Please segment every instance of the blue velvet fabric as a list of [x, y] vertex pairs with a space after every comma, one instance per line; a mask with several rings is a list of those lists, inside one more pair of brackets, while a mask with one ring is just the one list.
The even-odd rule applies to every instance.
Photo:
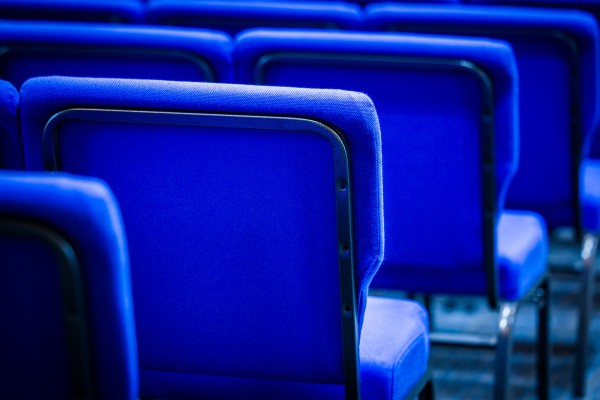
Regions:
[[[572, 225], [574, 209], [572, 187], [571, 127], [573, 123], [571, 89], [579, 91], [581, 107], [581, 124], [583, 133], [581, 151], [584, 157], [588, 152], [594, 134], [598, 127], [598, 99], [600, 90], [599, 37], [597, 23], [591, 15], [582, 11], [488, 6], [428, 6], [389, 4], [376, 4], [366, 8], [366, 24], [369, 29], [383, 29], [470, 34], [477, 33], [508, 40], [514, 49], [521, 81], [520, 93], [521, 115], [521, 148], [519, 169], [507, 195], [507, 206], [511, 208], [532, 210], [542, 214], [551, 229], [562, 224]], [[570, 47], [561, 40], [548, 37], [519, 34], [523, 29], [540, 32], [558, 31], [574, 40], [578, 47], [579, 57], [576, 61], [581, 74], [581, 87], [572, 89], [570, 81]], [[512, 31], [518, 34], [507, 35]]]
[[0, 81], [0, 169], [23, 169], [23, 154], [19, 122], [17, 113], [19, 101], [19, 96], [17, 90], [8, 82], [4, 81]]
[[204, 1], [170, 0], [151, 0], [148, 5], [146, 16], [147, 22], [174, 25], [206, 27], [219, 29], [234, 35], [246, 28], [261, 27], [296, 27], [342, 29], [359, 29], [362, 25], [362, 12], [359, 5], [341, 2], [307, 2], [285, 1], [222, 1], [216, 0]]
[[2, 0], [0, 3], [0, 15], [5, 19], [36, 20], [84, 21], [111, 22], [140, 22], [143, 15], [143, 1], [139, 0], [21, 0]]
[[[374, 282], [376, 287], [385, 286], [385, 269], [395, 276], [415, 273], [429, 279], [432, 271], [443, 270], [459, 279], [476, 275], [471, 291], [484, 292], [481, 185], [481, 83], [466, 73], [419, 67], [402, 68], [346, 62], [342, 65], [329, 65], [316, 61], [299, 62], [292, 60], [267, 63], [263, 78], [267, 84], [305, 87], [339, 88], [364, 92], [372, 98], [377, 108], [382, 130], [386, 251], [384, 263]], [[342, 55], [419, 57], [430, 60], [449, 59], [469, 61], [488, 73], [493, 87], [496, 161], [496, 181], [498, 208], [502, 210], [506, 191], [517, 166], [518, 132], [517, 74], [513, 53], [504, 42], [420, 35], [332, 33], [301, 31], [254, 30], [240, 35], [236, 40], [236, 71], [239, 81], [250, 83], [254, 78], [256, 65], [263, 56], [283, 53], [338, 54]], [[399, 279], [392, 282], [396, 288], [413, 289]], [[453, 232], [440, 240], [435, 240], [443, 232]], [[431, 251], [433, 239], [437, 251]]]
[[600, 160], [594, 159], [588, 159], [583, 162], [581, 171], [580, 186], [582, 202], [583, 223], [584, 229], [595, 232], [600, 231]]
[[[224, 33], [205, 30], [187, 30], [165, 27], [136, 27], [94, 23], [0, 21], [0, 46], [9, 46], [2, 60], [2, 77], [19, 88], [28, 78], [53, 75], [177, 80], [182, 81], [206, 81], [208, 77], [198, 65], [198, 60], [206, 62], [219, 82], [230, 82], [232, 78], [231, 39]], [[49, 51], [32, 50], [26, 52], [27, 46], [37, 46]]]
[[[65, 238], [73, 247], [82, 271], [91, 354], [94, 397], [101, 399], [138, 399], [138, 375], [137, 356], [126, 240], [119, 209], [111, 192], [104, 183], [96, 179], [75, 177], [64, 174], [46, 174], [0, 171], [0, 215], [10, 219], [37, 223]], [[2, 394], [8, 398], [69, 398], [64, 348], [63, 313], [57, 289], [58, 279], [52, 251], [38, 240], [3, 236], [0, 248], [3, 260], [0, 274], [2, 305], [10, 308], [3, 311], [2, 345], [0, 367], [3, 375]]]
[[[541, 278], [545, 272], [548, 252], [548, 239], [544, 220], [538, 215], [530, 212], [518, 211], [504, 211], [500, 217], [496, 232], [497, 236], [497, 258], [499, 281], [499, 294], [501, 299], [509, 301], [517, 301], [523, 298]], [[459, 274], [447, 269], [429, 269], [425, 271], [421, 268], [403, 269], [385, 268], [385, 264], [375, 277], [372, 283], [372, 287], [391, 289], [400, 289], [417, 292], [434, 293], [486, 295], [485, 286], [481, 283], [486, 279], [482, 270], [473, 270], [468, 274]], [[433, 275], [437, 279], [430, 279]]]
[[[339, 285], [332, 154], [330, 144], [318, 135], [261, 128], [251, 134], [244, 129], [197, 128], [186, 126], [104, 123], [69, 120], [63, 121], [58, 130], [59, 164], [63, 170], [102, 177], [111, 185], [121, 206], [129, 238], [143, 396], [171, 397], [182, 393], [181, 386], [162, 386], [186, 380], [191, 387], [228, 378], [290, 381], [335, 385], [341, 384], [341, 359]], [[24, 84], [21, 91], [23, 126], [27, 169], [42, 168], [40, 141], [45, 124], [56, 112], [75, 107], [305, 117], [326, 122], [341, 131], [349, 147], [358, 297], [358, 323], [362, 325], [368, 285], [381, 262], [383, 251], [383, 209], [379, 126], [372, 101], [360, 93], [181, 82], [50, 77], [33, 79]]]

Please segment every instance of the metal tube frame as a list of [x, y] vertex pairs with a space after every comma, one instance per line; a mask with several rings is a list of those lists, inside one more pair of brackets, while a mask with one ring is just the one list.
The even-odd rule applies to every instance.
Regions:
[[343, 364], [345, 389], [345, 399], [350, 400], [360, 400], [360, 384], [356, 288], [352, 211], [352, 187], [348, 148], [342, 133], [324, 123], [307, 118], [274, 116], [204, 113], [190, 113], [166, 111], [152, 111], [79, 108], [63, 110], [53, 115], [46, 124], [43, 135], [43, 154], [45, 168], [50, 171], [60, 170], [60, 125], [67, 121], [107, 122], [113, 123], [181, 126], [245, 129], [249, 131], [268, 129], [307, 133], [319, 135], [327, 139], [332, 147], [334, 162], [333, 166], [335, 179], [331, 187], [335, 192], [338, 245], [338, 263], [340, 283], [340, 308], [343, 348]]

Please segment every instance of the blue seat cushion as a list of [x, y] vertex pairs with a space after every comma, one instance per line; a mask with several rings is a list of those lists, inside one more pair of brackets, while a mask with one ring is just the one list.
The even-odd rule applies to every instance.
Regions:
[[582, 205], [583, 225], [584, 229], [591, 231], [600, 231], [600, 160], [596, 159], [588, 159], [583, 162], [581, 170], [581, 195]]
[[[427, 313], [417, 302], [369, 296], [367, 305], [360, 343], [361, 397], [366, 400], [404, 399], [409, 392], [419, 381], [426, 371], [429, 357], [429, 323]], [[343, 386], [337, 385], [279, 380], [253, 379], [239, 377], [157, 372], [153, 371], [141, 371], [142, 384], [150, 397], [167, 397], [177, 399], [209, 398], [217, 400], [235, 398], [285, 399], [294, 400], [310, 399], [321, 400], [344, 399], [344, 391]]]
[[370, 296], [368, 299], [360, 346], [361, 390], [363, 399], [404, 399], [425, 373], [427, 369], [429, 354], [429, 324], [427, 312], [416, 302], [401, 300], [381, 298]]
[[[499, 291], [500, 299], [508, 301], [520, 300], [543, 276], [546, 270], [548, 251], [548, 237], [545, 222], [542, 217], [535, 213], [523, 211], [506, 211], [501, 214], [497, 227], [497, 256]], [[464, 266], [460, 269], [423, 270], [418, 268], [402, 269], [388, 265], [384, 263], [374, 278], [371, 287], [376, 288], [403, 290], [414, 292], [482, 295], [486, 294], [485, 277], [483, 270], [474, 270], [468, 266]]]

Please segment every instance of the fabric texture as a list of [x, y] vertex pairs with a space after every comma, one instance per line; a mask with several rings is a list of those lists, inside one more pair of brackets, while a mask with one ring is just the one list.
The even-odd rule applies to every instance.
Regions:
[[234, 35], [246, 28], [261, 27], [292, 27], [352, 29], [360, 29], [362, 22], [362, 11], [358, 5], [340, 2], [309, 2], [275, 1], [213, 1], [191, 2], [184, 0], [151, 0], [148, 5], [146, 16], [148, 22], [174, 25], [208, 27], [219, 29]]
[[[54, 175], [18, 172], [0, 172], [0, 213], [10, 219], [36, 222], [58, 233], [70, 242], [75, 252], [82, 270], [90, 342], [94, 390], [100, 399], [138, 399], [138, 377], [136, 344], [132, 305], [127, 246], [119, 209], [111, 192], [103, 182], [92, 178], [81, 178], [59, 173]], [[19, 262], [38, 256], [34, 253], [23, 255]], [[35, 354], [30, 362], [37, 365], [39, 354]], [[59, 371], [61, 363], [55, 363], [56, 371], [46, 371], [51, 374]], [[54, 346], [47, 345], [43, 352], [50, 351]], [[11, 292], [12, 288], [5, 288], [4, 295]], [[34, 285], [38, 281], [34, 279], [30, 284]], [[30, 303], [24, 300], [24, 306]], [[38, 343], [31, 343], [32, 348]], [[44, 391], [42, 395], [50, 395]]]
[[9, 83], [5, 81], [0, 81], [0, 168], [5, 169], [23, 169], [22, 143], [17, 113], [19, 101], [19, 96], [17, 90]]
[[[564, 222], [570, 212], [571, 217], [565, 224], [573, 225], [573, 183], [571, 144], [573, 118], [581, 118], [579, 122], [582, 128], [581, 153], [584, 159], [589, 152], [595, 132], [598, 128], [598, 101], [600, 90], [598, 58], [600, 53], [598, 27], [593, 16], [583, 11], [516, 7], [477, 6], [469, 5], [452, 7], [387, 4], [377, 4], [366, 7], [367, 29], [403, 30], [468, 35], [474, 34], [506, 39], [514, 49], [522, 84], [520, 88], [521, 120], [521, 142], [520, 165], [507, 196], [508, 208], [531, 210], [542, 214], [551, 229], [557, 227], [554, 223], [557, 218]], [[581, 87], [572, 89], [571, 64], [578, 65]], [[581, 110], [579, 116], [572, 114], [573, 104], [572, 90], [581, 93], [576, 99]], [[569, 40], [577, 42], [577, 52], [573, 53]], [[529, 31], [539, 32], [543, 35], [527, 35]]]
[[[93, 77], [136, 78], [192, 81], [205, 81], [210, 79], [198, 64], [205, 62], [217, 81], [228, 82], [232, 81], [231, 39], [224, 33], [206, 30], [185, 30], [167, 27], [148, 27], [116, 26], [112, 24], [88, 23], [1, 21], [0, 26], [0, 45], [8, 46], [3, 63], [3, 77], [18, 88], [31, 77], [54, 75]], [[35, 48], [27, 52], [28, 46], [42, 47], [44, 51]]]
[[[129, 239], [143, 392], [143, 396], [176, 396], [179, 389], [172, 386], [166, 395], [159, 382], [189, 378], [190, 388], [214, 376], [340, 385], [341, 368], [340, 313], [339, 293], [330, 289], [339, 287], [338, 254], [332, 152], [330, 142], [309, 132], [263, 127], [251, 132], [244, 127], [199, 129], [194, 126], [103, 123], [69, 120], [61, 122], [58, 132], [61, 170], [102, 177], [109, 183], [121, 205]], [[74, 107], [295, 117], [323, 121], [342, 134], [351, 155], [350, 160], [359, 327], [362, 323], [368, 285], [381, 261], [383, 250], [383, 225], [380, 139], [378, 122], [372, 102], [362, 94], [339, 91], [324, 91], [235, 85], [52, 77], [32, 79], [23, 86], [21, 94], [28, 169], [41, 169], [41, 136], [47, 121], [58, 112]]]

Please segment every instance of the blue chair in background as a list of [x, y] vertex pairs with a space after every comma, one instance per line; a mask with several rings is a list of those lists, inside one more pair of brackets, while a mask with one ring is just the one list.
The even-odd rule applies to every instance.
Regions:
[[21, 89], [21, 111], [28, 169], [59, 170], [100, 177], [109, 183], [121, 206], [129, 244], [138, 339], [142, 396], [157, 398], [312, 398], [402, 398], [425, 383], [428, 357], [428, 320], [425, 311], [414, 302], [367, 298], [368, 286], [383, 257], [383, 210], [380, 133], [374, 106], [365, 95], [349, 92], [179, 82], [50, 77], [31, 79]]
[[[506, 398], [511, 337], [517, 304], [530, 294], [541, 295], [536, 288], [540, 286], [547, 291], [545, 280], [547, 242], [544, 221], [533, 213], [504, 211], [504, 197], [517, 166], [518, 130], [517, 72], [512, 51], [506, 43], [496, 41], [392, 34], [339, 33], [293, 30], [252, 30], [237, 36], [234, 58], [238, 80], [244, 83], [302, 87], [337, 88], [364, 92], [372, 98], [381, 120], [383, 163], [386, 252], [382, 267], [373, 280], [372, 287], [416, 292], [485, 295], [494, 309], [502, 301], [497, 354], [495, 397]], [[539, 391], [541, 399], [548, 396], [548, 305], [540, 307], [539, 340]]]
[[23, 165], [22, 152], [23, 154], [19, 123], [17, 114], [19, 99], [18, 91], [9, 83], [5, 81], [0, 81], [0, 169], [22, 169]]
[[[513, 5], [537, 7], [567, 9], [576, 9], [585, 11], [590, 13], [595, 17], [596, 21], [600, 21], [600, 0], [466, 0], [467, 3], [480, 4]], [[590, 149], [590, 156], [595, 159], [600, 159], [600, 134], [595, 134]]]
[[[481, 35], [505, 39], [510, 42], [515, 52], [520, 79], [520, 105], [521, 135], [520, 166], [506, 197], [507, 208], [537, 211], [544, 217], [551, 231], [558, 232], [556, 228], [567, 227], [573, 230], [573, 246], [580, 248], [576, 268], [581, 279], [579, 317], [574, 380], [575, 394], [582, 395], [584, 390], [588, 330], [594, 289], [593, 267], [600, 229], [600, 202], [592, 193], [600, 183], [589, 178], [598, 176], [595, 170], [600, 164], [586, 161], [593, 135], [598, 128], [598, 103], [600, 83], [599, 44], [598, 24], [591, 15], [582, 11], [471, 5], [449, 7], [408, 5], [376, 4], [366, 8], [366, 24], [369, 29], [472, 35]], [[551, 257], [551, 267], [555, 260]]]
[[340, 2], [305, 2], [283, 1], [221, 1], [217, 0], [203, 1], [171, 0], [153, 0], [149, 2], [146, 14], [146, 22], [151, 23], [219, 29], [234, 35], [244, 29], [256, 27], [293, 27], [343, 29], [359, 29], [362, 25], [362, 13], [360, 7], [355, 4]]
[[141, 22], [143, 15], [143, 2], [139, 0], [1, 0], [0, 5], [0, 16], [4, 19], [33, 20], [45, 20], [95, 22], [130, 23]]
[[231, 39], [223, 33], [199, 30], [183, 30], [171, 28], [116, 26], [102, 24], [0, 21], [0, 77], [9, 81], [18, 88], [30, 77], [55, 75], [176, 80], [191, 81], [214, 81], [229, 82], [231, 78]]
[[3, 321], [0, 337], [0, 372], [2, 376], [0, 388], [3, 397], [19, 399], [121, 399], [134, 400], [138, 398], [138, 368], [127, 249], [119, 209], [111, 192], [104, 183], [96, 179], [74, 177], [66, 174], [48, 174], [2, 171], [0, 175], [0, 253], [2, 257], [0, 272], [0, 299]]

